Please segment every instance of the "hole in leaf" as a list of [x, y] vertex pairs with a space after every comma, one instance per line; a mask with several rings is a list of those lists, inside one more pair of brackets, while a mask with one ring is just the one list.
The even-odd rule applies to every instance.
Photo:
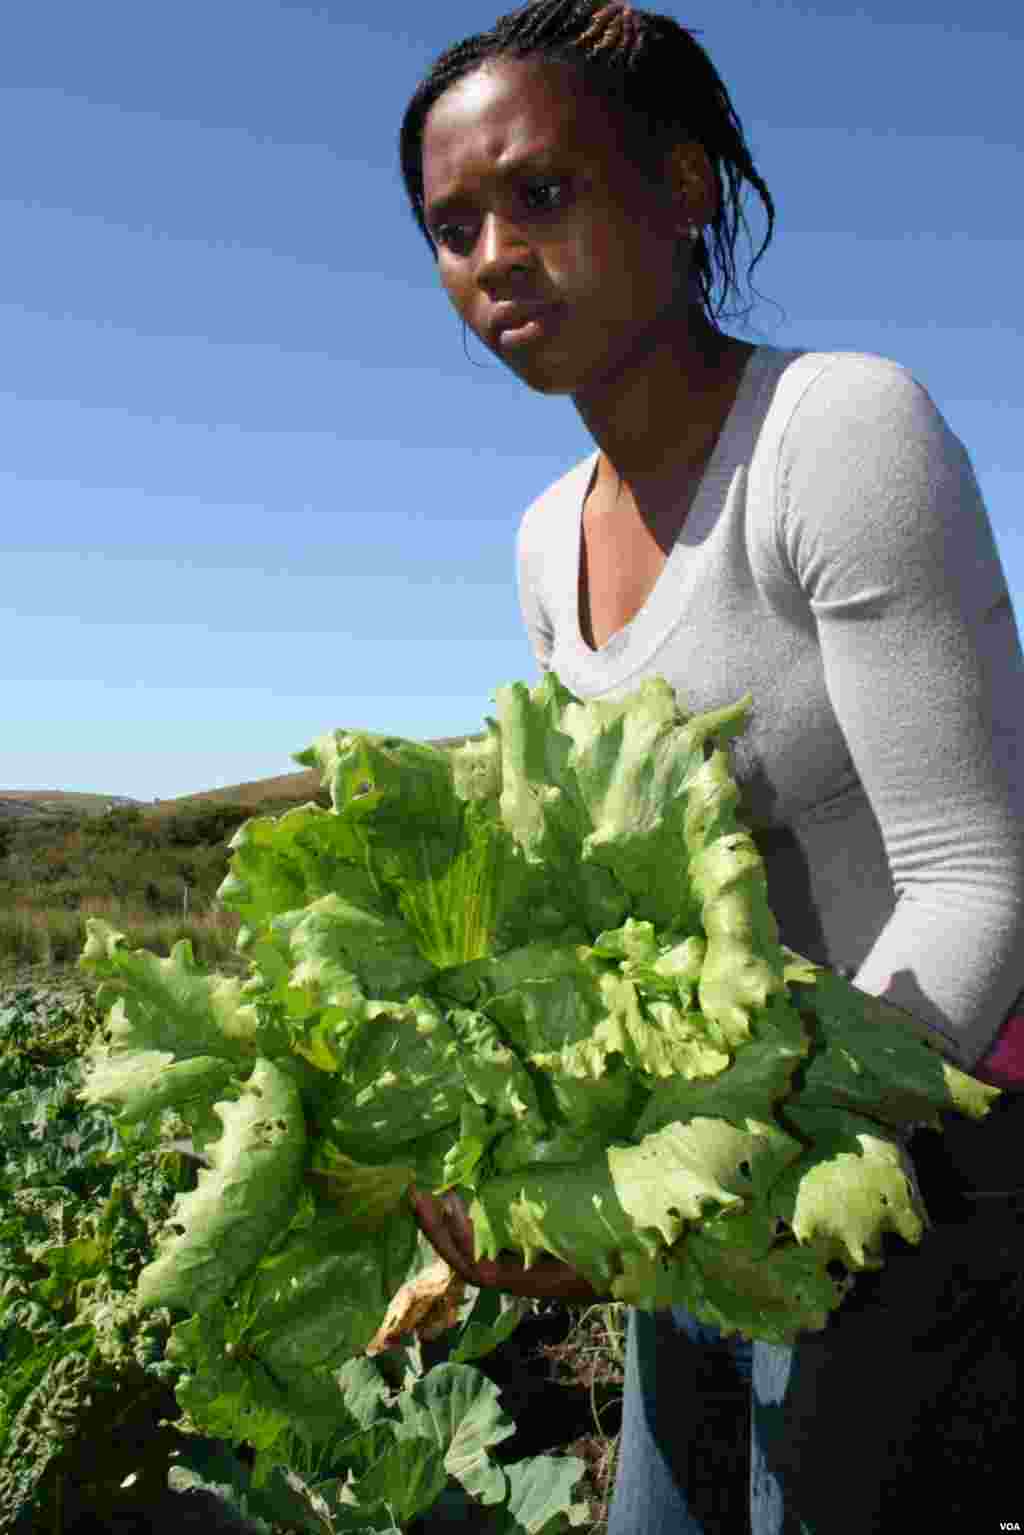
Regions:
[[750, 1178], [751, 1174], [750, 1162], [745, 1159], [739, 1163], [738, 1170], [741, 1175], [746, 1178]]
[[889, 1203], [888, 1196], [883, 1193], [880, 1197], [880, 1201], [883, 1206], [888, 1206]]

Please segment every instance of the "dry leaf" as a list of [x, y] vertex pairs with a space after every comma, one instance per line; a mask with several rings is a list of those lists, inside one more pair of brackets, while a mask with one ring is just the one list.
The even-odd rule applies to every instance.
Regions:
[[402, 1287], [393, 1298], [381, 1327], [365, 1350], [370, 1357], [401, 1345], [402, 1338], [414, 1333], [422, 1342], [434, 1340], [457, 1323], [459, 1308], [464, 1298], [466, 1283], [444, 1260], [439, 1260]]

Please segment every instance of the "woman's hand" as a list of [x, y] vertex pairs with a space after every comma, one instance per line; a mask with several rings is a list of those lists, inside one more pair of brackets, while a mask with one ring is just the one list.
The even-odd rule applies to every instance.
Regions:
[[512, 1255], [476, 1262], [473, 1228], [464, 1203], [457, 1194], [449, 1193], [438, 1198], [412, 1188], [409, 1196], [416, 1222], [440, 1256], [467, 1282], [477, 1287], [495, 1288], [514, 1295], [542, 1299], [554, 1299], [576, 1303], [592, 1303], [602, 1299], [587, 1281], [568, 1265], [555, 1258], [540, 1259], [528, 1268]]

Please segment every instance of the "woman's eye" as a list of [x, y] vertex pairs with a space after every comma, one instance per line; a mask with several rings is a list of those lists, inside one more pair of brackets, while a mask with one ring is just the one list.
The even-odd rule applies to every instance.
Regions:
[[466, 225], [444, 224], [436, 228], [434, 237], [437, 244], [451, 250], [456, 250], [461, 243], [465, 243], [469, 237], [466, 232]]
[[564, 200], [565, 184], [559, 180], [535, 183], [527, 188], [527, 197], [531, 198], [536, 194], [555, 192], [558, 197], [554, 200], [550, 200], [542, 196], [538, 211], [549, 211], [561, 206]]
[[[528, 184], [523, 194], [528, 212], [538, 214], [559, 211], [565, 204], [567, 192], [566, 183], [560, 179]], [[475, 237], [470, 226], [464, 223], [445, 223], [435, 227], [434, 236], [436, 244], [456, 254], [466, 255], [472, 247]]]

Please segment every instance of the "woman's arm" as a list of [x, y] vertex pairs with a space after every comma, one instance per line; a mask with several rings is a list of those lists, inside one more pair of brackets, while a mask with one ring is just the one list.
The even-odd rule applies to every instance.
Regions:
[[865, 991], [884, 995], [942, 1034], [968, 1070], [985, 1054], [1024, 982], [1024, 776], [1014, 764], [1024, 759], [1024, 667], [1013, 611], [987, 514], [968, 458], [926, 392], [901, 367], [884, 359], [846, 355], [817, 377], [794, 410], [780, 451], [776, 504], [777, 552], [814, 612], [830, 701], [882, 832], [897, 897], [896, 909], [853, 980]]

